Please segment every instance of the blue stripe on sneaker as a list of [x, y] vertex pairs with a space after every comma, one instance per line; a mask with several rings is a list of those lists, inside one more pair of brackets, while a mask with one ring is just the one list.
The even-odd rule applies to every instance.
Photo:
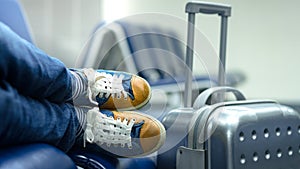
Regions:
[[131, 132], [131, 137], [134, 138], [140, 138], [140, 135], [141, 129], [144, 123], [144, 121], [141, 122], [133, 125]]
[[132, 88], [131, 83], [131, 76], [130, 79], [123, 80], [123, 83], [122, 84], [125, 90], [128, 94], [128, 96], [132, 99], [130, 100], [134, 100], [135, 99]]
[[113, 117], [114, 119], [114, 115], [112, 111], [103, 109], [99, 111], [102, 112], [100, 113], [107, 115], [107, 117]]

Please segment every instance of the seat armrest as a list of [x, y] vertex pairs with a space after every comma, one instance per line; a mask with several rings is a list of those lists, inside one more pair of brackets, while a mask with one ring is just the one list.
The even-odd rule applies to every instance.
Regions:
[[40, 168], [47, 169], [58, 169], [56, 168], [65, 169], [75, 169], [77, 168], [75, 164], [67, 154], [60, 150], [54, 147], [47, 144], [27, 144], [29, 145], [16, 146], [5, 148], [0, 148], [0, 169], [42, 169]]

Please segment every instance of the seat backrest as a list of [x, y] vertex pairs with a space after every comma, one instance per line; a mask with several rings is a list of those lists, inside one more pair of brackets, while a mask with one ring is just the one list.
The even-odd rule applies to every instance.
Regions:
[[151, 83], [152, 82], [154, 83], [161, 80], [171, 80], [175, 77], [178, 78], [183, 77], [185, 73], [184, 54], [184, 42], [182, 42], [175, 31], [171, 29], [162, 28], [158, 25], [154, 25], [150, 26], [132, 22], [121, 21], [117, 23], [119, 23], [124, 30], [132, 57], [137, 69], [138, 74], [146, 79]]
[[23, 8], [18, 0], [0, 0], [0, 22], [2, 22], [6, 24], [7, 25], [20, 36], [30, 42], [33, 42], [29, 29], [28, 23], [24, 14]]

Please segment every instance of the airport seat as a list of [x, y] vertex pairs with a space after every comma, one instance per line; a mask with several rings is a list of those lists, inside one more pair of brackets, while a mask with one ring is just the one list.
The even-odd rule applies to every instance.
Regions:
[[[140, 23], [123, 20], [119, 20], [109, 23], [100, 23], [95, 29], [90, 38], [81, 55], [77, 60], [76, 67], [88, 67], [117, 70], [130, 72], [138, 75], [146, 79], [150, 84], [153, 89], [158, 88], [168, 92], [176, 92], [184, 90], [185, 72], [186, 68], [184, 58], [185, 44], [182, 39], [178, 38], [176, 30], [172, 29], [161, 28], [159, 25], [144, 25]], [[194, 76], [194, 87], [199, 88], [206, 88], [216, 84], [216, 81], [206, 75], [202, 76]]]

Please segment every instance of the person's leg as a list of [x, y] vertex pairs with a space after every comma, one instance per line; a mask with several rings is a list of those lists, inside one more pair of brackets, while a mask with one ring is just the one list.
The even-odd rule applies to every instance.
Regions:
[[45, 100], [36, 100], [21, 95], [5, 81], [0, 81], [0, 97], [1, 95], [0, 104], [0, 147], [21, 144], [40, 142], [47, 143], [56, 146], [64, 151], [68, 150], [72, 147], [76, 140], [76, 136], [79, 134], [80, 124], [74, 108], [71, 104], [55, 104]]
[[4, 79], [8, 82], [22, 94], [33, 98], [37, 98], [41, 99], [45, 98], [53, 102], [63, 102], [71, 98], [72, 94], [72, 79], [73, 77], [70, 72], [60, 60], [51, 57], [30, 43], [25, 40], [21, 38], [11, 30], [4, 24], [0, 22], [0, 79]]

